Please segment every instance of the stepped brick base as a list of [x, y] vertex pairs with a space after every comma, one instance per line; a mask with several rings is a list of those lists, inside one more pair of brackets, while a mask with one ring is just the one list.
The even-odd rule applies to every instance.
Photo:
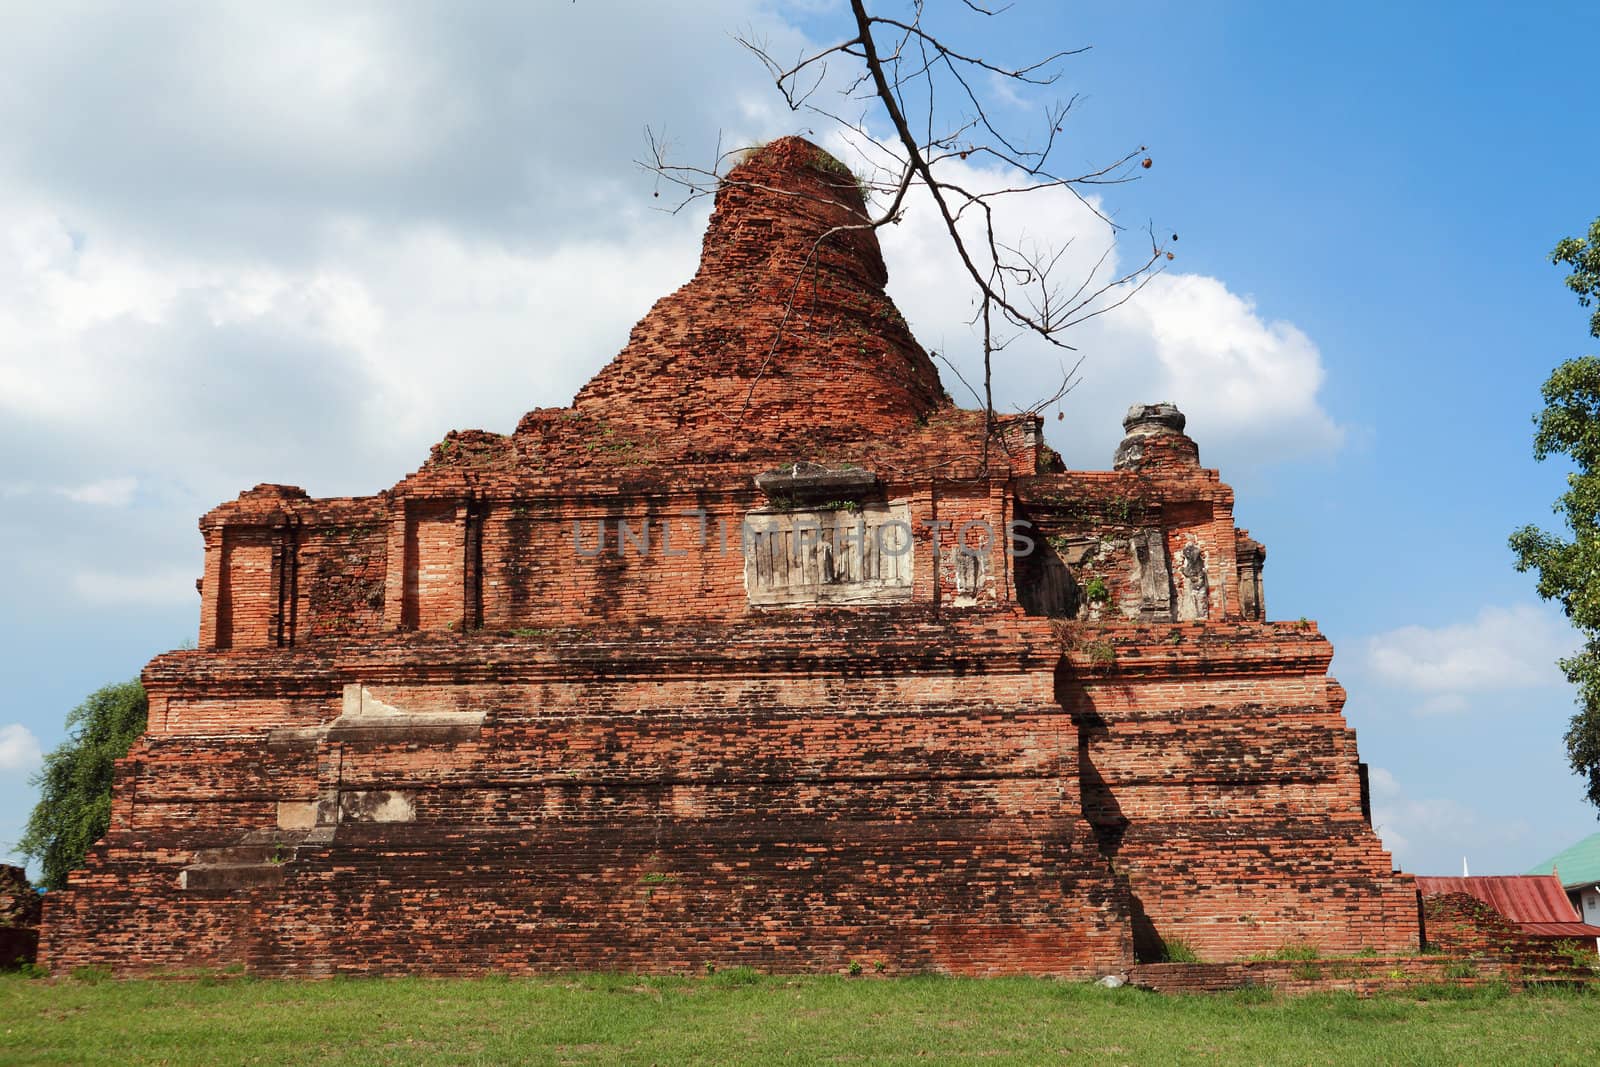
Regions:
[[[55, 968], [102, 964], [123, 971], [241, 964], [257, 974], [525, 972], [560, 968], [687, 971], [744, 964], [775, 971], [881, 970], [1093, 976], [1127, 969], [1138, 938], [1181, 937], [1207, 952], [1252, 953], [1307, 939], [1335, 950], [1415, 948], [1415, 893], [1394, 875], [1360, 816], [1352, 767], [1335, 757], [1328, 689], [1304, 675], [1239, 683], [1251, 655], [1316, 671], [1326, 664], [1327, 642], [1304, 629], [1178, 627], [1183, 642], [1122, 643], [1110, 668], [1061, 651], [1059, 635], [1045, 620], [884, 612], [655, 633], [374, 642], [310, 664], [302, 653], [172, 653], [149, 668], [152, 731], [131, 753], [118, 780], [114, 828], [66, 892], [49, 894], [45, 961]], [[1111, 706], [1134, 685], [1174, 705], [1137, 721]], [[1198, 738], [1165, 745], [1185, 703]], [[1331, 813], [1309, 833], [1283, 804]], [[210, 734], [174, 733], [165, 724], [211, 723]], [[1255, 737], [1272, 737], [1275, 757], [1256, 756]]]

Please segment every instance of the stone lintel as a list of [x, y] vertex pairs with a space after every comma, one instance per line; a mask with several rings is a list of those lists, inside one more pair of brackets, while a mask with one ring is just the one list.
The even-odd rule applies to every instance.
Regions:
[[854, 500], [880, 490], [880, 480], [873, 472], [859, 468], [831, 469], [821, 464], [797, 463], [755, 476], [756, 485], [770, 498], [782, 497], [797, 500], [821, 501], [831, 499]]

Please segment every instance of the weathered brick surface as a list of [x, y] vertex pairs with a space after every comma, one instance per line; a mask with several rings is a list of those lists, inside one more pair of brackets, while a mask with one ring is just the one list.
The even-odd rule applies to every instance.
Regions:
[[[774, 969], [834, 969], [868, 958], [896, 969], [1084, 974], [1132, 958], [1124, 887], [1107, 869], [1077, 802], [1077, 730], [1053, 698], [1049, 651], [1003, 630], [894, 615], [821, 627], [792, 620], [701, 637], [703, 647], [633, 634], [579, 645], [568, 636], [433, 643], [434, 656], [404, 685], [377, 682], [417, 654], [381, 641], [310, 668], [300, 656], [178, 653], [156, 662], [148, 675], [154, 691], [180, 679], [225, 693], [253, 685], [281, 690], [280, 707], [211, 738], [152, 733], [126, 760], [117, 788], [121, 822], [88, 872], [53, 899], [49, 957], [57, 967], [108, 957], [125, 968], [243, 961], [256, 971], [521, 970], [555, 966], [676, 968], [743, 962]], [[342, 741], [272, 728], [328, 721], [333, 678], [367, 678], [384, 701], [416, 711], [485, 712], [473, 738], [427, 745], [412, 725]], [[415, 815], [404, 824], [341, 822], [331, 842], [276, 827], [280, 803], [315, 802], [328, 787], [342, 794], [377, 789], [411, 792]], [[214, 889], [179, 884], [200, 849], [232, 850], [249, 872]], [[285, 850], [280, 864], [238, 851], [243, 840]], [[856, 642], [893, 621], [907, 632], [864, 647]], [[308, 955], [288, 948], [309, 929], [325, 932]], [[228, 932], [195, 940], [192, 931], [212, 920]], [[175, 921], [184, 936], [160, 936]]]
[[1256, 960], [1227, 963], [1168, 963], [1138, 964], [1130, 973], [1130, 982], [1138, 987], [1169, 994], [1189, 994], [1264, 987], [1292, 995], [1322, 992], [1352, 992], [1362, 996], [1423, 986], [1446, 984], [1469, 988], [1491, 983], [1504, 983], [1516, 987], [1551, 976], [1543, 970], [1506, 960], [1414, 955], [1389, 958], [1369, 957], [1296, 961]]
[[888, 277], [874, 234], [861, 228], [867, 219], [859, 188], [849, 170], [798, 137], [775, 142], [727, 175], [705, 237], [700, 269], [689, 285], [659, 302], [633, 331], [626, 349], [577, 395], [575, 410], [649, 433], [692, 436], [699, 448], [755, 449], [781, 444], [808, 450], [829, 439], [855, 442], [906, 429], [947, 403], [936, 371], [883, 289]]
[[1487, 904], [1465, 893], [1447, 893], [1422, 897], [1424, 937], [1429, 945], [1450, 953], [1523, 962], [1536, 966], [1555, 967], [1572, 963], [1569, 954], [1575, 947], [1580, 953], [1595, 954], [1595, 940], [1543, 936], [1527, 932]]
[[[49, 894], [43, 954], [52, 967], [101, 962], [126, 970], [239, 962], [260, 973], [527, 971], [555, 967], [674, 969], [742, 963], [778, 970], [827, 970], [869, 961], [891, 970], [1088, 975], [1124, 969], [1176, 937], [1219, 959], [1310, 941], [1329, 951], [1415, 951], [1416, 898], [1363, 819], [1356, 748], [1315, 627], [1263, 623], [1262, 547], [1233, 525], [1233, 498], [1169, 409], [1131, 420], [1114, 472], [1067, 472], [1044, 446], [1036, 416], [1002, 418], [990, 436], [983, 413], [956, 409], [883, 291], [884, 269], [853, 184], [810, 144], [785, 138], [736, 169], [720, 193], [698, 275], [638, 324], [626, 350], [564, 409], [529, 412], [514, 434], [450, 433], [418, 471], [376, 497], [313, 500], [296, 488], [265, 483], [205, 515], [200, 650], [163, 655], [146, 668], [150, 730], [119, 767], [111, 830], [64, 893]], [[841, 538], [864, 516], [905, 523], [906, 556], [875, 570]], [[745, 521], [786, 524], [762, 545], [792, 545], [794, 558], [746, 564]], [[797, 524], [824, 515], [828, 532], [807, 543]]]
[[9, 865], [0, 865], [0, 969], [35, 960], [41, 911], [41, 896], [32, 886], [22, 868]]
[[1354, 736], [1342, 720], [1343, 690], [1325, 676], [1332, 649], [1309, 625], [1179, 624], [1159, 628], [1121, 625], [1085, 628], [1098, 644], [1087, 650], [1079, 642], [1058, 674], [1057, 697], [1079, 726], [1084, 808], [1117, 872], [1129, 878], [1137, 952], [1144, 958], [1159, 958], [1163, 940], [1181, 939], [1209, 959], [1231, 959], [1302, 942], [1333, 952], [1416, 950], [1416, 891], [1410, 879], [1393, 874], [1389, 857], [1362, 816]]

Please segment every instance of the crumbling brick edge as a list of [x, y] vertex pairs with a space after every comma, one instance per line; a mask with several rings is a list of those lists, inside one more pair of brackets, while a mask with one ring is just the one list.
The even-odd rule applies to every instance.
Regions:
[[1470, 989], [1502, 984], [1516, 991], [1547, 984], [1591, 984], [1597, 981], [1592, 970], [1551, 965], [1527, 964], [1483, 957], [1428, 955], [1417, 956], [1296, 960], [1256, 960], [1225, 963], [1137, 963], [1127, 974], [1128, 983], [1138, 988], [1164, 994], [1212, 993], [1256, 988], [1291, 995], [1349, 991], [1361, 996], [1445, 986]]

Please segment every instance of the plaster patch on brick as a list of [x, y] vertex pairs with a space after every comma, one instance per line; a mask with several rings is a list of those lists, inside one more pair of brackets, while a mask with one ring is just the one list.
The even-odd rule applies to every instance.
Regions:
[[445, 703], [451, 710], [413, 709], [379, 699], [369, 688], [359, 683], [350, 683], [343, 687], [342, 715], [330, 725], [330, 731], [336, 733], [354, 729], [364, 730], [383, 729], [401, 731], [411, 728], [480, 728], [486, 715], [482, 710], [453, 710], [446, 693], [435, 692], [431, 697], [434, 702]]
[[280, 830], [308, 830], [316, 825], [318, 804], [313, 801], [280, 801], [277, 805], [277, 825]]
[[348, 790], [340, 792], [339, 799], [340, 822], [408, 823], [416, 820], [415, 796], [412, 792], [395, 790]]

